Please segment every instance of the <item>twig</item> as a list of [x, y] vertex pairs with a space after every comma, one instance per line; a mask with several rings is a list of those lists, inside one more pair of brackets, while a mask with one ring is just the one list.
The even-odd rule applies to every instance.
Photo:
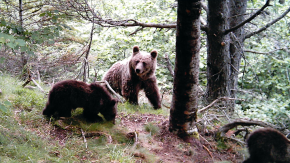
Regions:
[[33, 81], [33, 82], [41, 91], [42, 92], [44, 93], [45, 92], [37, 82], [32, 78], [31, 77], [31, 81]]
[[172, 66], [168, 57], [168, 55], [169, 54], [165, 53], [165, 58], [167, 67], [171, 75], [174, 76], [174, 71], [172, 70]]
[[238, 139], [232, 137], [228, 137], [226, 138], [233, 141], [237, 141], [235, 142], [242, 144], [240, 145], [245, 145], [246, 143]]
[[88, 145], [87, 147], [87, 142], [85, 136], [85, 135], [82, 129], [81, 128], [82, 137], [83, 137], [86, 149], [87, 149]]
[[213, 157], [211, 153], [207, 147], [203, 145], [203, 148], [208, 152], [212, 159], [213, 159]]
[[200, 137], [206, 141], [210, 146], [212, 148], [213, 148], [212, 145], [207, 141], [209, 140], [207, 140], [203, 137], [200, 135], [198, 136]]
[[243, 99], [239, 99], [226, 97], [221, 97], [215, 100], [207, 106], [203, 108], [198, 110], [198, 113], [202, 112], [208, 109], [214, 105], [216, 103], [220, 101], [233, 100], [238, 100], [245, 101]]

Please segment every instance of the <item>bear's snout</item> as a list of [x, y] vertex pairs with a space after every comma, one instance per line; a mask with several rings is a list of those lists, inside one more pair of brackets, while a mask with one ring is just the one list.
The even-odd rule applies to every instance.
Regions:
[[139, 69], [134, 70], [137, 72], [135, 73], [139, 73], [137, 74], [141, 73], [141, 70]]

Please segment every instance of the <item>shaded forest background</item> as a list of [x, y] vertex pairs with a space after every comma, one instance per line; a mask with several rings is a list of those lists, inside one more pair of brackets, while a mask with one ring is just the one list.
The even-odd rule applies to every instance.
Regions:
[[[171, 0], [151, 1], [128, 1], [124, 0], [98, 1], [27, 1], [1, 1], [0, 8], [1, 15], [0, 32], [0, 69], [1, 73], [8, 73], [25, 80], [30, 75], [40, 83], [53, 83], [66, 79], [77, 79], [92, 82], [100, 79], [106, 71], [112, 64], [129, 56], [134, 45], [138, 45], [143, 51], [159, 50], [158, 67], [156, 73], [160, 89], [162, 94], [171, 94], [173, 77], [168, 67], [174, 68], [175, 60], [175, 27], [177, 6], [175, 1]], [[266, 30], [253, 36], [244, 42], [244, 51], [241, 62], [238, 82], [237, 99], [242, 99], [236, 101], [235, 110], [237, 116], [256, 119], [272, 123], [283, 128], [289, 128], [290, 91], [289, 64], [290, 60], [289, 51], [289, 17], [287, 14], [283, 19], [272, 25]], [[290, 2], [272, 1], [268, 7], [257, 17], [245, 26], [245, 32], [250, 33], [265, 26], [269, 22], [277, 18], [288, 9]], [[206, 72], [207, 66], [207, 54], [206, 35], [202, 31], [201, 36], [200, 63], [200, 72], [199, 81], [201, 90], [200, 97], [200, 107], [204, 106], [203, 97], [207, 84]], [[246, 17], [258, 10], [264, 5], [266, 1], [253, 1], [248, 1], [247, 13]], [[96, 24], [92, 21], [90, 15], [86, 15], [86, 10], [92, 10], [97, 13], [96, 17], [101, 17]], [[206, 12], [202, 10], [201, 17], [206, 18]], [[159, 27], [149, 25], [159, 24]]]
[[[168, 131], [169, 110], [171, 103], [173, 86], [176, 51], [177, 2], [173, 0], [146, 0], [142, 1], [120, 0], [99, 1], [77, 0], [27, 1], [23, 0], [13, 1], [5, 0], [0, 2], [0, 149], [1, 159], [7, 162], [40, 161], [57, 161], [61, 160], [98, 162], [158, 162], [183, 162], [207, 162], [213, 162], [213, 160], [238, 162], [243, 160], [247, 157], [246, 152], [240, 152], [240, 147], [244, 147], [244, 139], [253, 127], [244, 127], [229, 131], [230, 125], [224, 125], [239, 119], [244, 119], [238, 123], [249, 125], [271, 126], [287, 132], [290, 128], [290, 90], [290, 79], [289, 75], [290, 61], [289, 45], [290, 23], [290, 18], [288, 13], [290, 9], [290, 2], [282, 0], [249, 0], [244, 18], [249, 18], [262, 8], [261, 12], [243, 26], [246, 40], [235, 44], [243, 48], [236, 47], [241, 55], [241, 63], [238, 72], [238, 86], [235, 90], [235, 97], [231, 97], [235, 104], [234, 114], [229, 114], [227, 102], [230, 97], [221, 97], [210, 106], [207, 98], [208, 86], [208, 37], [209, 31], [204, 28], [209, 24], [207, 2], [224, 4], [235, 1], [218, 0], [206, 1], [202, 0], [200, 41], [198, 109], [196, 123], [200, 136], [198, 140], [202, 145], [196, 143], [192, 146], [181, 141]], [[80, 118], [81, 110], [77, 109], [71, 118], [62, 120], [46, 119], [40, 114], [47, 99], [46, 94], [54, 83], [67, 79], [78, 79], [89, 83], [99, 81], [112, 64], [130, 56], [134, 45], [138, 45], [142, 51], [150, 52], [154, 49], [158, 49], [158, 66], [156, 72], [159, 87], [162, 97], [162, 110], [153, 110], [144, 100], [138, 108], [126, 103], [119, 104], [117, 122], [115, 126], [105, 122], [91, 124], [87, 123]], [[238, 139], [226, 139], [216, 134], [217, 129], [221, 131]], [[28, 81], [33, 91], [20, 86]], [[281, 17], [275, 24], [268, 24]], [[248, 123], [243, 120], [258, 120]], [[261, 32], [252, 33], [261, 29]], [[224, 18], [222, 12], [220, 16]], [[144, 99], [141, 94], [140, 99]]]

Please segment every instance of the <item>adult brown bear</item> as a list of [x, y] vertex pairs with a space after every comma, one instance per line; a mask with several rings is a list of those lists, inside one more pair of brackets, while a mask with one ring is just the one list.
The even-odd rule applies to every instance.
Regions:
[[160, 95], [155, 74], [156, 67], [157, 61], [157, 51], [153, 50], [150, 54], [145, 52], [141, 52], [138, 46], [133, 46], [133, 53], [131, 57], [122, 61], [116, 62], [106, 73], [103, 78], [103, 80], [106, 80], [114, 90], [124, 97], [127, 100], [131, 103], [138, 105], [138, 94], [140, 90], [144, 89], [146, 96], [155, 109], [161, 108], [161, 102]]
[[264, 129], [259, 129], [253, 132], [249, 137], [247, 141], [250, 157], [242, 163], [290, 163], [290, 142], [283, 134], [276, 130], [272, 128], [262, 128]]
[[50, 116], [67, 117], [71, 117], [71, 111], [79, 107], [83, 107], [83, 114], [86, 120], [94, 122], [96, 121], [100, 121], [103, 119], [97, 114], [100, 113], [103, 115], [106, 120], [115, 122], [115, 118], [117, 111], [117, 100], [111, 97], [110, 93], [102, 86], [98, 84], [94, 83], [89, 85], [83, 82], [74, 80], [65, 80], [54, 85], [49, 93], [49, 97], [46, 106], [43, 111], [43, 115]]

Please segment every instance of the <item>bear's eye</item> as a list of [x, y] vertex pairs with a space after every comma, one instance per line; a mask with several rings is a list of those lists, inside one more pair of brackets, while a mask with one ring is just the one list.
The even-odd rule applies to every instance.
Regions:
[[146, 65], [146, 63], [144, 61], [143, 64], [144, 68]]
[[136, 64], [140, 63], [138, 62], [140, 61], [136, 61]]

